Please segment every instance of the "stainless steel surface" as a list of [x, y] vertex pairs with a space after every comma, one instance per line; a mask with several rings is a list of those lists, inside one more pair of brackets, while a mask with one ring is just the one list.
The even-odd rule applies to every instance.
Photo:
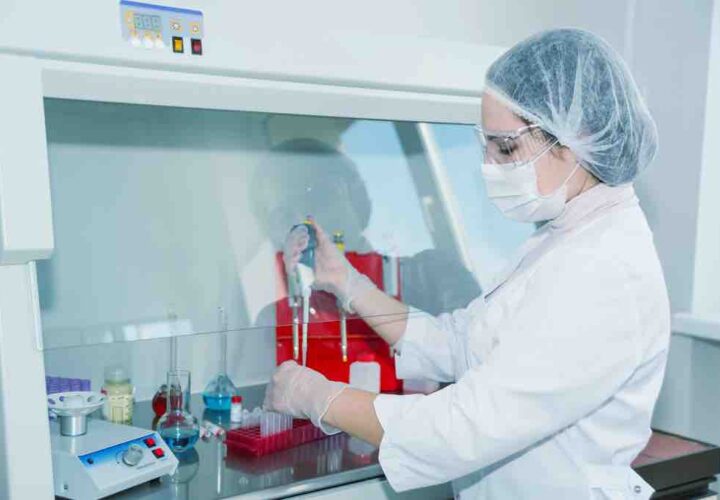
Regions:
[[[251, 499], [265, 499], [280, 498], [307, 493], [367, 479], [383, 476], [377, 458], [377, 450], [344, 434], [340, 434], [291, 449], [257, 458], [250, 458], [227, 454], [225, 445], [213, 438], [209, 441], [199, 441], [193, 451], [178, 457], [180, 465], [174, 477], [166, 477], [110, 497], [114, 499], [141, 499], [146, 500], [234, 498]], [[229, 426], [229, 412], [222, 413], [210, 411], [205, 409], [200, 395], [193, 395], [191, 403], [192, 412], [196, 417], [211, 421], [222, 426]], [[135, 405], [132, 425], [150, 428], [154, 417], [149, 401]], [[264, 393], [264, 385], [239, 388], [245, 406], [250, 410], [261, 404]]]
[[87, 415], [83, 414], [84, 415], [67, 415], [59, 416], [60, 422], [60, 433], [64, 436], [78, 436], [86, 434], [87, 430]]

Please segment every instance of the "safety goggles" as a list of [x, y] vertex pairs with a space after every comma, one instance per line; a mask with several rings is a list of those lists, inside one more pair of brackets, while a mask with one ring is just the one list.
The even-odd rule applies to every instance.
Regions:
[[538, 125], [533, 124], [510, 132], [501, 132], [484, 130], [479, 126], [475, 127], [483, 149], [485, 163], [506, 164], [516, 166], [532, 162], [558, 143], [557, 139], [547, 136]]

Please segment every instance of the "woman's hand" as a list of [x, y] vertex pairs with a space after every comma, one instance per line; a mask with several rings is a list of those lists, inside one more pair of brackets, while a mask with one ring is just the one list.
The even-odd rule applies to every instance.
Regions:
[[331, 404], [340, 393], [348, 386], [344, 383], [329, 381], [325, 376], [314, 370], [300, 366], [295, 361], [286, 361], [278, 367], [267, 387], [263, 408], [267, 410], [288, 414], [298, 418], [307, 418], [328, 434], [336, 430], [322, 426], [322, 420]]
[[[351, 301], [355, 298], [369, 290], [376, 288], [374, 284], [366, 277], [356, 271], [345, 257], [339, 250], [319, 224], [313, 222], [317, 237], [317, 247], [315, 253], [315, 280], [312, 288], [331, 293], [337, 297], [347, 311], [352, 312]], [[283, 256], [286, 274], [290, 276], [299, 262], [302, 252], [307, 248], [309, 241], [308, 229], [303, 224], [292, 230], [286, 239]]]

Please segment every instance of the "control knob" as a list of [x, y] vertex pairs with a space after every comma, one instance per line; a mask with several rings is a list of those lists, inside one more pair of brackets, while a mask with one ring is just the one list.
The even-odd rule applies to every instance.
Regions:
[[144, 453], [143, 448], [136, 444], [132, 444], [122, 455], [122, 461], [128, 466], [133, 467], [139, 464], [143, 457]]

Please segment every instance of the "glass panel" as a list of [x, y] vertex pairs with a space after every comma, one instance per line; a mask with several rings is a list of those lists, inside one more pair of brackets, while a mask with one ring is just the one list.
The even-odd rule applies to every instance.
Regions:
[[[263, 328], [277, 331], [278, 339], [290, 335], [293, 318], [280, 253], [289, 229], [311, 215], [329, 233], [342, 232], [349, 260], [382, 286], [427, 313], [436, 314], [468, 305], [533, 227], [505, 221], [487, 201], [479, 181], [480, 149], [471, 125], [431, 125], [424, 136], [418, 124], [410, 123], [82, 102], [48, 99], [45, 103], [56, 250], [51, 259], [37, 263], [45, 349], [71, 346]], [[337, 299], [327, 294], [313, 291], [308, 316], [311, 337], [339, 336]], [[367, 335], [367, 328], [350, 317], [349, 336]], [[428, 155], [428, 140], [435, 142], [440, 156]]]

